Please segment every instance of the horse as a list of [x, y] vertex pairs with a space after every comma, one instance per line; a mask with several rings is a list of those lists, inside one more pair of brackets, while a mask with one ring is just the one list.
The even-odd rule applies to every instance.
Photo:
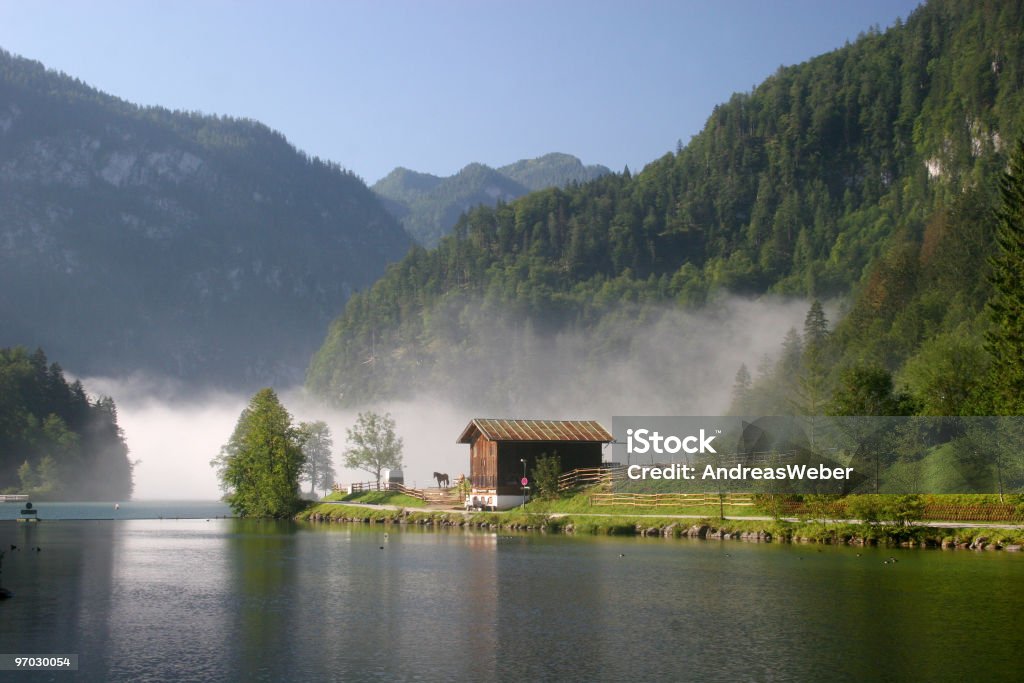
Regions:
[[438, 487], [443, 488], [447, 488], [450, 482], [448, 473], [443, 473], [433, 472], [433, 478], [437, 481]]

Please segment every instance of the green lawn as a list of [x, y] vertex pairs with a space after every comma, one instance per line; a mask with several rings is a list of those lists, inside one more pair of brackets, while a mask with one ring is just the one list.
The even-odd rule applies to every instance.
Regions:
[[340, 501], [373, 504], [380, 504], [395, 505], [405, 507], [424, 507], [425, 503], [421, 500], [396, 491], [369, 491], [359, 493], [347, 494], [343, 492], [334, 492], [324, 498], [323, 501]]
[[[527, 504], [525, 511], [537, 513], [595, 513], [626, 517], [638, 515], [691, 515], [709, 518], [719, 518], [720, 510], [717, 505], [710, 505], [690, 507], [676, 506], [592, 505], [588, 490], [552, 500], [534, 500]], [[997, 506], [1001, 510], [1017, 510], [1004, 518], [993, 518], [985, 521], [1013, 521], [1020, 524], [1020, 516], [1024, 508], [1024, 495], [1014, 494], [1001, 496], [993, 494], [935, 494], [921, 496], [921, 501], [939, 516], [931, 516], [926, 519], [947, 520], [937, 509], [948, 506]], [[791, 506], [782, 504], [780, 499], [779, 507], [773, 511], [769, 505], [731, 506], [726, 504], [721, 511], [728, 517], [745, 517], [768, 516], [798, 517], [811, 516], [808, 510], [796, 511]], [[835, 509], [830, 512], [832, 516], [841, 518], [858, 517], [855, 510], [847, 510], [844, 502], [837, 499]], [[847, 500], [878, 499], [883, 502], [892, 496], [859, 494]]]
[[[464, 519], [475, 524], [489, 524], [517, 528], [542, 524], [552, 531], [572, 524], [577, 532], [605, 534], [633, 534], [638, 524], [646, 528], [672, 525], [676, 534], [698, 521], [671, 519], [670, 515], [698, 516], [719, 528], [737, 531], [769, 531], [778, 539], [794, 536], [822, 540], [858, 536], [893, 541], [910, 539], [918, 536], [936, 541], [948, 539], [960, 540], [981, 533], [977, 529], [945, 530], [917, 528], [913, 530], [885, 525], [852, 525], [817, 522], [808, 509], [796, 514], [793, 510], [780, 511], [784, 516], [799, 517], [804, 521], [791, 524], [777, 520], [771, 521], [740, 520], [711, 522], [719, 517], [719, 506], [683, 507], [649, 507], [628, 505], [594, 506], [587, 491], [551, 500], [533, 500], [525, 508], [518, 508], [502, 513], [481, 513]], [[396, 492], [368, 492], [350, 495], [338, 492], [330, 495], [324, 500], [396, 505], [405, 508], [424, 509], [424, 501]], [[334, 518], [350, 517], [397, 521], [402, 513], [396, 511], [355, 508], [333, 504], [322, 504], [306, 511], [305, 518], [314, 512]], [[999, 497], [988, 495], [935, 495], [921, 497], [927, 504], [980, 505], [999, 503]], [[771, 511], [758, 506], [725, 506], [724, 511], [728, 517], [771, 516]], [[1004, 531], [986, 530], [985, 535], [1004, 543], [1020, 543], [1024, 538], [1024, 532], [1017, 530]], [[841, 504], [838, 509], [820, 511], [828, 516], [846, 518], [858, 516]], [[1021, 504], [1021, 495], [1003, 497], [1003, 503]], [[432, 514], [424, 511], [414, 513], [416, 518], [426, 515], [438, 519], [446, 518], [443, 513]], [[859, 496], [865, 501], [876, 498], [881, 502], [889, 496]], [[586, 517], [596, 513], [602, 517]]]
[[[551, 500], [534, 500], [528, 503], [525, 510], [529, 512], [562, 513], [593, 513], [619, 516], [640, 515], [691, 515], [703, 517], [719, 517], [719, 506], [671, 507], [663, 506], [605, 505], [597, 506], [591, 505], [589, 493], [585, 491], [574, 495]], [[726, 516], [763, 516], [769, 514], [755, 506], [726, 506], [723, 511]]]

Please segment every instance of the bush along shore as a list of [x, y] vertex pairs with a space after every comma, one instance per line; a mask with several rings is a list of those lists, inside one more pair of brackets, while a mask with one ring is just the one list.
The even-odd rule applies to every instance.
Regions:
[[405, 509], [380, 509], [332, 504], [317, 504], [299, 513], [295, 519], [315, 523], [357, 523], [406, 525], [436, 528], [467, 528], [576, 534], [620, 535], [711, 540], [735, 540], [751, 542], [775, 542], [894, 546], [956, 549], [1021, 551], [1024, 546], [1024, 528], [954, 527], [927, 526], [911, 523], [898, 524], [825, 522], [821, 521], [686, 519], [631, 518], [627, 516], [588, 516], [584, 514], [527, 514], [516, 511], [500, 513], [470, 513]]

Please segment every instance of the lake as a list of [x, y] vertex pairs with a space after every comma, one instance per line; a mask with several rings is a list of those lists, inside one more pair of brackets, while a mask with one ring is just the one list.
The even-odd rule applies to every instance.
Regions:
[[[37, 517], [42, 520], [110, 520], [165, 519], [194, 519], [220, 517], [229, 517], [233, 514], [227, 505], [218, 501], [147, 501], [109, 502], [43, 502], [35, 501], [32, 506], [37, 510]], [[20, 511], [26, 507], [23, 503], [0, 503], [0, 520], [15, 520], [22, 516]]]
[[1, 582], [16, 596], [0, 603], [0, 653], [79, 654], [80, 672], [10, 673], [5, 680], [160, 681], [287, 681], [292, 680], [401, 681], [667, 680], [686, 681], [1018, 681], [1024, 607], [1024, 557], [1011, 553], [865, 549], [689, 540], [496, 534], [473, 530], [424, 531], [365, 525], [319, 525], [209, 518], [173, 520], [163, 520], [0, 522], [0, 547], [6, 551]]

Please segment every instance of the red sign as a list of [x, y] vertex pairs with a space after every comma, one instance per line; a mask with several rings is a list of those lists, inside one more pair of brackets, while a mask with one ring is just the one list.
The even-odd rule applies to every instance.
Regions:
[[528, 479], [525, 477], [524, 476], [521, 480], [521, 485], [525, 487], [528, 483]]

